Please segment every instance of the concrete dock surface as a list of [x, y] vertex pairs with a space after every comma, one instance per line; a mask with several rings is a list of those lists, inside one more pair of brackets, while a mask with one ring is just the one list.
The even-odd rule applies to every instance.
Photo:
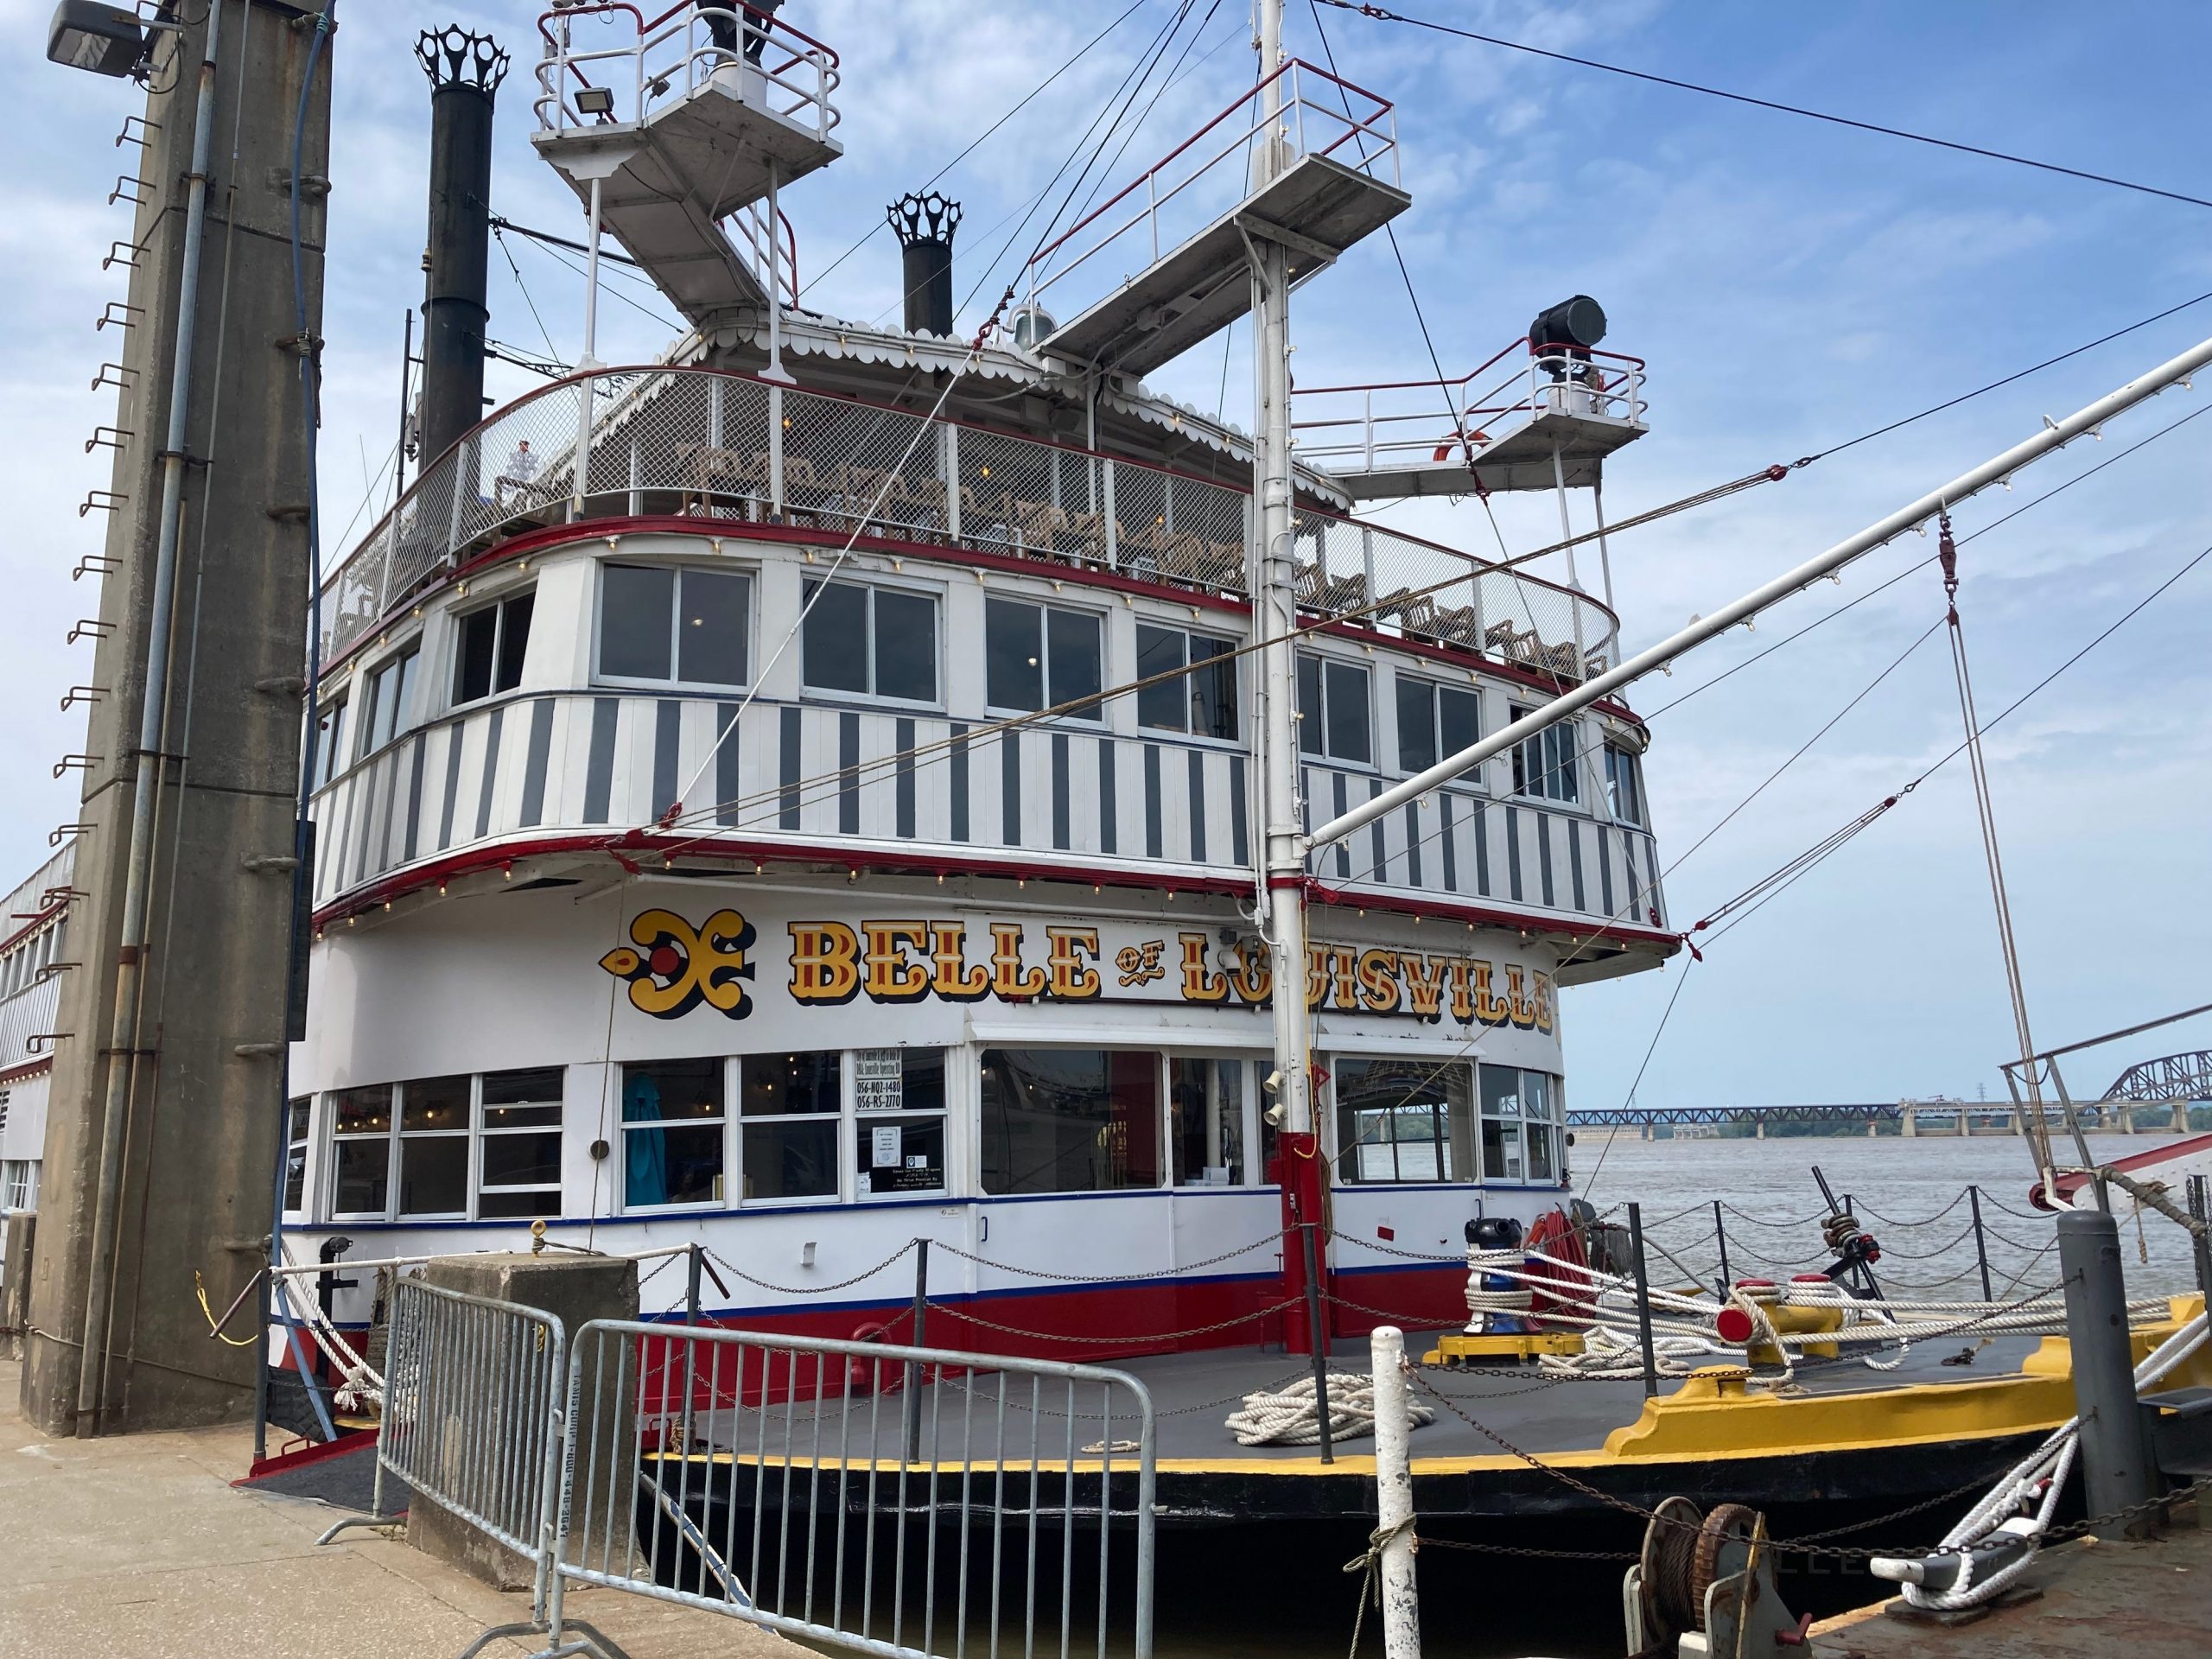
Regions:
[[[72, 1659], [86, 1655], [181, 1659], [228, 1654], [260, 1659], [452, 1659], [488, 1626], [527, 1619], [527, 1597], [499, 1592], [381, 1533], [352, 1531], [325, 1548], [313, 1541], [340, 1513], [319, 1503], [233, 1488], [251, 1461], [251, 1430], [239, 1427], [86, 1440], [50, 1440], [22, 1420], [18, 1407], [19, 1365], [0, 1361], [0, 1659]], [[787, 1659], [802, 1649], [744, 1622], [615, 1592], [585, 1589], [570, 1592], [570, 1613], [605, 1631], [633, 1659]], [[509, 1659], [531, 1652], [536, 1643], [499, 1642], [486, 1651]]]
[[2196, 1516], [2185, 1508], [2177, 1511], [2179, 1524], [2161, 1537], [2139, 1543], [2078, 1540], [2044, 1551], [2018, 1588], [2031, 1593], [2005, 1601], [1980, 1620], [1948, 1626], [1897, 1617], [1880, 1604], [1815, 1625], [1813, 1652], [1828, 1659], [1855, 1652], [1867, 1659], [2202, 1659], [2212, 1653], [2212, 1529], [2194, 1523], [2208, 1507], [2200, 1498]]

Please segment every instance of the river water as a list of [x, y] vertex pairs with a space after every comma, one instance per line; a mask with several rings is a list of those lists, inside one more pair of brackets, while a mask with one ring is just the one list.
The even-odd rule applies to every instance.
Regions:
[[[2021, 1294], [2057, 1283], [2052, 1220], [2026, 1203], [2033, 1172], [2025, 1141], [2013, 1136], [1642, 1141], [1633, 1131], [1577, 1133], [1575, 1184], [1600, 1210], [1633, 1199], [1641, 1205], [1653, 1247], [1655, 1283], [1713, 1279], [1719, 1263], [1713, 1205], [1717, 1199], [1735, 1276], [1784, 1276], [1820, 1265], [1821, 1195], [1810, 1169], [1816, 1163], [1881, 1245], [1884, 1287], [1900, 1299], [1980, 1298], [1980, 1276], [1966, 1187], [1981, 1191], [1986, 1247], [1996, 1294]], [[1347, 1651], [1359, 1578], [1337, 1570], [1365, 1546], [1362, 1524], [1351, 1522], [1245, 1541], [1230, 1534], [1163, 1534], [1156, 1649], [1164, 1659], [1224, 1659], [1263, 1652], [1274, 1659], [1331, 1659]], [[1424, 1652], [1461, 1659], [1617, 1655], [1622, 1651], [1618, 1563], [1567, 1564], [1430, 1548], [1421, 1557]], [[2183, 1230], [2153, 1213], [2138, 1220], [2121, 1200], [2123, 1258], [2131, 1296], [2165, 1295], [2194, 1288], [2193, 1259]], [[1782, 1592], [1794, 1608], [1823, 1612], [1876, 1600], [1881, 1586], [1856, 1573], [1817, 1582], [1787, 1577]], [[2171, 1142], [2173, 1135], [2091, 1135], [2091, 1154], [2102, 1162]], [[1361, 1650], [1382, 1650], [1371, 1606]], [[1662, 1249], [1680, 1261], [1671, 1272], [1655, 1253]], [[1609, 1536], [1592, 1546], [1618, 1550], [1624, 1541]]]
[[[2000, 1295], [2016, 1275], [2023, 1292], [2057, 1282], [2051, 1217], [2031, 1211], [2026, 1194], [2035, 1178], [2026, 1141], [2012, 1135], [1644, 1141], [1628, 1132], [1577, 1131], [1574, 1174], [1578, 1189], [1601, 1210], [1632, 1199], [1641, 1203], [1650, 1236], [1709, 1281], [1719, 1262], [1712, 1204], [1719, 1200], [1735, 1276], [1783, 1276], [1821, 1265], [1815, 1217], [1824, 1206], [1811, 1170], [1817, 1164], [1839, 1196], [1850, 1195], [1855, 1211], [1884, 1251], [1883, 1280], [1904, 1295], [1943, 1298], [1980, 1295], [1969, 1207], [1961, 1196], [1969, 1183], [1980, 1187], [1994, 1290]], [[2122, 1225], [2125, 1268], [2132, 1296], [2168, 1295], [2194, 1288], [2192, 1257], [2185, 1231], [2152, 1211], [2137, 1219], [2131, 1202], [2114, 1195]], [[2176, 1135], [2089, 1135], [2090, 1150], [2101, 1163], [2171, 1143]]]

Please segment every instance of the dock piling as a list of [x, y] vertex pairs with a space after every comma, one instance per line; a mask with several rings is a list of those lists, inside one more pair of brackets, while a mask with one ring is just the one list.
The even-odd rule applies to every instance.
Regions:
[[1978, 1185], [1970, 1184], [1967, 1189], [1969, 1200], [1983, 1300], [1987, 1303], [1993, 1301], [1984, 1226], [1980, 1199]]
[[[919, 1462], [921, 1366], [911, 1360], [906, 1363], [903, 1391], [905, 1439], [907, 1463]], [[927, 1281], [930, 1241], [925, 1237], [915, 1240], [917, 1262], [912, 1307], [913, 1347], [926, 1347]]]
[[2187, 1191], [2190, 1215], [2201, 1225], [2193, 1240], [2193, 1253], [2197, 1286], [2207, 1308], [2212, 1310], [2212, 1242], [2200, 1228], [2212, 1217], [2212, 1201], [2208, 1201], [2208, 1179], [2202, 1174], [2189, 1178]]
[[[2056, 1224], [2087, 1508], [2091, 1516], [2112, 1516], [2156, 1497], [2156, 1479], [2138, 1406], [2117, 1222], [2107, 1211], [2062, 1212]], [[2108, 1541], [2140, 1535], [2146, 1522], [2139, 1518], [2097, 1527], [2096, 1535]]]
[[1305, 1271], [1305, 1294], [1317, 1418], [1319, 1460], [1325, 1465], [1333, 1463], [1332, 1437], [1327, 1389], [1328, 1343], [1321, 1310], [1315, 1223], [1306, 1223], [1300, 1225]]
[[1649, 1300], [1649, 1281], [1640, 1204], [1632, 1202], [1627, 1205], [1630, 1233], [1634, 1277], [1638, 1300], [1637, 1313], [1645, 1396], [1656, 1396], [1658, 1391], [1657, 1372]]

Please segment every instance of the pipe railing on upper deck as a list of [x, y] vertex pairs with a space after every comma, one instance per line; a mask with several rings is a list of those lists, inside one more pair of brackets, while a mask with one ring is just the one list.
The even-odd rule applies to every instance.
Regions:
[[[1251, 142], [1269, 131], [1287, 152], [1284, 162], [1309, 155], [1329, 156], [1369, 177], [1399, 183], [1394, 107], [1387, 99], [1304, 61], [1292, 59], [1237, 99], [1177, 147], [1034, 255], [1027, 266], [1027, 302], [1036, 303], [1047, 289], [1131, 233], [1144, 230], [1143, 264], [1149, 264], [1251, 194], [1249, 162]], [[1265, 103], [1263, 93], [1280, 81], [1283, 105], [1278, 116], [1264, 110], [1239, 124], [1238, 112]], [[1313, 79], [1335, 91], [1344, 107], [1332, 108], [1306, 90]], [[1226, 162], [1236, 162], [1233, 189], [1223, 188]], [[1184, 200], [1203, 180], [1212, 186]]]
[[[920, 414], [729, 372], [662, 366], [603, 372], [593, 377], [591, 436], [581, 480], [575, 461], [582, 375], [538, 388], [487, 420], [428, 466], [394, 509], [324, 583], [324, 660], [333, 662], [385, 623], [401, 606], [500, 538], [578, 517], [694, 516], [708, 526], [734, 520], [789, 524], [1021, 556], [1063, 569], [1109, 571], [1224, 597], [1246, 598], [1249, 491], [1138, 461], [941, 419], [913, 442]], [[1574, 681], [1614, 660], [1615, 618], [1596, 600], [1434, 543], [1306, 505], [1295, 517], [1302, 607], [1316, 616], [1352, 613], [1380, 635], [1459, 647]]]
[[[532, 105], [541, 130], [588, 128], [602, 121], [641, 125], [665, 99], [680, 99], [730, 76], [748, 100], [827, 139], [842, 118], [830, 99], [841, 79], [838, 54], [823, 42], [739, 0], [702, 4], [687, 0], [650, 19], [629, 0], [593, 0], [547, 11], [537, 21], [544, 48], [536, 72], [540, 91]], [[578, 47], [575, 25], [584, 17], [611, 18], [626, 13], [634, 25], [634, 37], [601, 47]], [[601, 87], [614, 95], [615, 107], [604, 116], [588, 115], [576, 108], [575, 92]], [[719, 22], [741, 42], [764, 41], [759, 59], [718, 42], [712, 26]]]
[[1325, 473], [1344, 474], [1459, 462], [1471, 466], [1512, 433], [1548, 415], [1562, 415], [1640, 427], [1645, 423], [1644, 365], [1641, 359], [1604, 352], [1551, 346], [1532, 350], [1525, 339], [1514, 340], [1475, 370], [1455, 378], [1294, 389], [1293, 410], [1300, 460]]

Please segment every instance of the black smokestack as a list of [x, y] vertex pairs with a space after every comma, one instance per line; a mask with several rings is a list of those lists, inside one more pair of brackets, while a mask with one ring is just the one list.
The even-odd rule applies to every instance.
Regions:
[[421, 454], [427, 464], [482, 419], [493, 100], [511, 60], [491, 37], [450, 26], [419, 35], [416, 53], [433, 86], [429, 205], [420, 426]]
[[927, 196], [910, 193], [889, 207], [887, 213], [903, 248], [905, 301], [904, 326], [908, 333], [926, 332], [945, 337], [953, 332], [952, 241], [962, 215], [961, 205], [932, 190]]

